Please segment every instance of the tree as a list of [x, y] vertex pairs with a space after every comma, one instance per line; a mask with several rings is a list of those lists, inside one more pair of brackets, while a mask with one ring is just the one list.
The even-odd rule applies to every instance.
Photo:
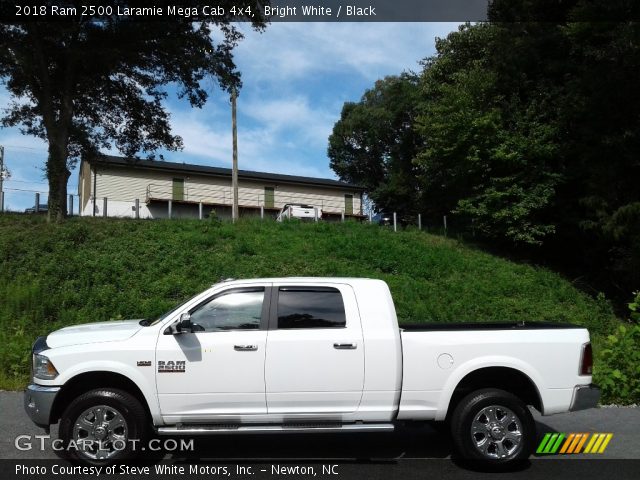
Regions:
[[422, 94], [416, 128], [425, 144], [415, 159], [421, 170], [423, 193], [426, 203], [451, 210], [480, 235], [511, 250], [514, 245], [525, 246], [535, 258], [554, 264], [565, 272], [588, 279], [591, 286], [622, 298], [640, 282], [640, 231], [638, 227], [640, 168], [637, 157], [640, 146], [640, 28], [637, 3], [611, 0], [577, 0], [571, 1], [497, 0], [491, 4], [488, 23], [468, 25], [437, 42], [437, 54], [426, 61], [421, 77]]
[[[438, 55], [426, 62], [421, 81], [422, 93], [416, 129], [422, 136], [425, 147], [416, 157], [416, 164], [420, 166], [425, 202], [430, 207], [427, 213], [440, 215], [453, 213], [460, 218], [459, 222], [486, 238], [517, 245], [537, 245], [554, 232], [555, 227], [546, 214], [553, 204], [556, 188], [561, 178], [556, 169], [555, 161], [558, 150], [556, 142], [558, 134], [553, 105], [556, 89], [539, 79], [539, 65], [530, 63], [532, 47], [525, 42], [518, 44], [517, 25], [480, 24], [475, 26], [464, 26], [437, 43]], [[519, 65], [524, 57], [526, 65]]]
[[[151, 159], [158, 148], [181, 149], [182, 139], [171, 132], [169, 114], [162, 104], [167, 95], [165, 86], [177, 85], [180, 98], [186, 98], [193, 107], [202, 107], [208, 98], [201, 81], [208, 77], [214, 78], [224, 90], [229, 91], [240, 85], [240, 75], [234, 65], [232, 51], [243, 35], [229, 22], [234, 19], [231, 6], [252, 6], [254, 17], [245, 17], [257, 29], [263, 29], [265, 24], [254, 1], [220, 1], [227, 14], [198, 20], [173, 18], [143, 22], [124, 16], [98, 17], [78, 17], [62, 22], [35, 22], [0, 25], [0, 78], [14, 99], [1, 120], [4, 126], [19, 126], [23, 133], [44, 139], [48, 144], [48, 157], [45, 168], [49, 186], [49, 219], [62, 220], [66, 215], [67, 183], [71, 169], [82, 155], [96, 155], [100, 150], [114, 147], [128, 157], [146, 153]], [[122, 6], [149, 6], [150, 2], [117, 1], [112, 3]]]
[[408, 73], [397, 76], [390, 76], [376, 82], [375, 87], [365, 92], [359, 103], [347, 102], [343, 107], [340, 120], [335, 124], [329, 140], [328, 154], [331, 168], [344, 180], [362, 185], [378, 209], [396, 211], [404, 215], [410, 215], [418, 212], [419, 189], [415, 167], [412, 162], [418, 147], [418, 137], [413, 129], [415, 112], [418, 96], [418, 76]]

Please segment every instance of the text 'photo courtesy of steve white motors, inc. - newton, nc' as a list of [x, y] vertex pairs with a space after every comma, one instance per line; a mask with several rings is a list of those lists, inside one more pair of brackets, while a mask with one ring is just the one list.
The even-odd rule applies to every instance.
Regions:
[[32, 465], [16, 464], [15, 469], [15, 475], [20, 477], [81, 475], [88, 476], [114, 475], [141, 476], [153, 475], [164, 476], [184, 475], [197, 476], [231, 477], [236, 476], [243, 477], [256, 475], [308, 477], [322, 477], [331, 476], [336, 477], [340, 475], [340, 466], [335, 464], [325, 464], [303, 465], [292, 464], [246, 465], [222, 465], [192, 464], [186, 465], [166, 464], [144, 465], [107, 465], [97, 466], [61, 464], [54, 463], [49, 465]]
[[308, 18], [316, 19], [320, 17], [353, 19], [359, 17], [372, 18], [377, 16], [376, 7], [372, 5], [334, 4], [330, 6], [319, 4], [274, 5], [259, 5], [254, 7], [250, 5], [224, 6], [213, 4], [199, 6], [165, 5], [154, 5], [143, 7], [138, 7], [119, 5], [83, 5], [79, 7], [63, 5], [16, 5], [15, 16], [20, 17], [36, 17], [40, 16], [61, 17], [90, 16], [118, 16], [136, 18], [162, 18], [181, 17], [185, 18], [220, 17], [230, 16], [252, 18], [259, 15], [265, 18], [301, 20]]

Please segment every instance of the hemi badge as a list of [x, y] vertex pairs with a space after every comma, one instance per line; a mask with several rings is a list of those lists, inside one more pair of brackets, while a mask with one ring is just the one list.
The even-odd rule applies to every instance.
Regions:
[[147, 361], [137, 361], [137, 366], [141, 367], [150, 366], [151, 366], [151, 361], [145, 360]]

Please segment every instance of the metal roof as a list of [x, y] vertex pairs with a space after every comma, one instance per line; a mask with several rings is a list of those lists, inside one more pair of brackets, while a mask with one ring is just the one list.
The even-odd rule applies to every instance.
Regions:
[[[175, 172], [231, 177], [233, 171], [229, 168], [217, 167], [171, 162], [119, 157], [103, 155], [89, 159], [89, 163], [109, 166], [126, 167], [155, 170], [161, 170]], [[336, 180], [320, 178], [289, 175], [272, 173], [238, 170], [238, 175], [239, 179], [244, 179], [280, 183], [301, 184], [363, 191], [365, 188], [352, 184]]]

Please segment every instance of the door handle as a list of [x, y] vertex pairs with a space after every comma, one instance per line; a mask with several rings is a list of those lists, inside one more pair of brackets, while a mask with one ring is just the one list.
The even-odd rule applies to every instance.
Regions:
[[255, 351], [258, 349], [257, 345], [234, 345], [234, 350], [239, 351]]
[[355, 349], [357, 348], [357, 344], [353, 343], [334, 343], [334, 345], [333, 345], [335, 349], [340, 349], [344, 350], [349, 349]]

